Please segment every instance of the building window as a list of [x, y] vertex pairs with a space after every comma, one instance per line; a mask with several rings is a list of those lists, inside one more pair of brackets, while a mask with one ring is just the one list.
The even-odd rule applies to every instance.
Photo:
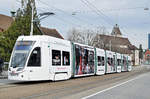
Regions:
[[65, 51], [62, 52], [63, 60], [63, 64], [64, 66], [69, 65], [70, 65], [70, 53]]
[[55, 66], [61, 65], [61, 51], [57, 50], [52, 50], [52, 65]]
[[40, 47], [38, 47], [33, 50], [29, 59], [28, 66], [41, 66], [41, 51]]

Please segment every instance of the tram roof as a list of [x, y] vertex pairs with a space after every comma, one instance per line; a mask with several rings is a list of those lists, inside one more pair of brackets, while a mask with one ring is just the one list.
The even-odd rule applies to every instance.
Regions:
[[56, 38], [51, 36], [43, 35], [35, 35], [31, 36], [19, 36], [17, 40], [18, 41], [37, 41], [50, 42], [54, 43], [58, 42], [65, 43], [69, 43], [70, 45], [70, 41], [62, 39]]

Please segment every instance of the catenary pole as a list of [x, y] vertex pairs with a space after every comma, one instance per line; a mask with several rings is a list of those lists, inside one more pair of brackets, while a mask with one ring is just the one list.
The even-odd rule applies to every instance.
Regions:
[[31, 21], [31, 27], [30, 36], [34, 35], [33, 34], [33, 23], [34, 11], [34, 5], [32, 0], [31, 3], [32, 12]]

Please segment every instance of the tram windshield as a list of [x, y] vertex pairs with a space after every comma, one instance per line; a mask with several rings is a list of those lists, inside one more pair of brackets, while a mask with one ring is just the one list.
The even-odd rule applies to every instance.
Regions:
[[34, 44], [34, 42], [32, 41], [20, 41], [16, 42], [16, 43], [12, 57], [11, 63], [11, 67], [15, 68], [18, 67], [22, 67], [22, 69], [25, 65], [27, 58], [29, 55], [29, 53], [31, 49]]

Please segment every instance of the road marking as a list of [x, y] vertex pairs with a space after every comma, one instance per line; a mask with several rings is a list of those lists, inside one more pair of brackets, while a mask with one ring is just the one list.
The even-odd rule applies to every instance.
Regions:
[[118, 87], [127, 83], [133, 81], [142, 77], [146, 75], [147, 74], [142, 74], [144, 75], [140, 75], [134, 78], [124, 82], [116, 85], [108, 88], [100, 91], [96, 93], [90, 95], [82, 98], [82, 99], [86, 99], [96, 95], [107, 91], [112, 89], [116, 87]]
[[6, 83], [0, 83], [0, 87], [2, 85], [6, 85]]

